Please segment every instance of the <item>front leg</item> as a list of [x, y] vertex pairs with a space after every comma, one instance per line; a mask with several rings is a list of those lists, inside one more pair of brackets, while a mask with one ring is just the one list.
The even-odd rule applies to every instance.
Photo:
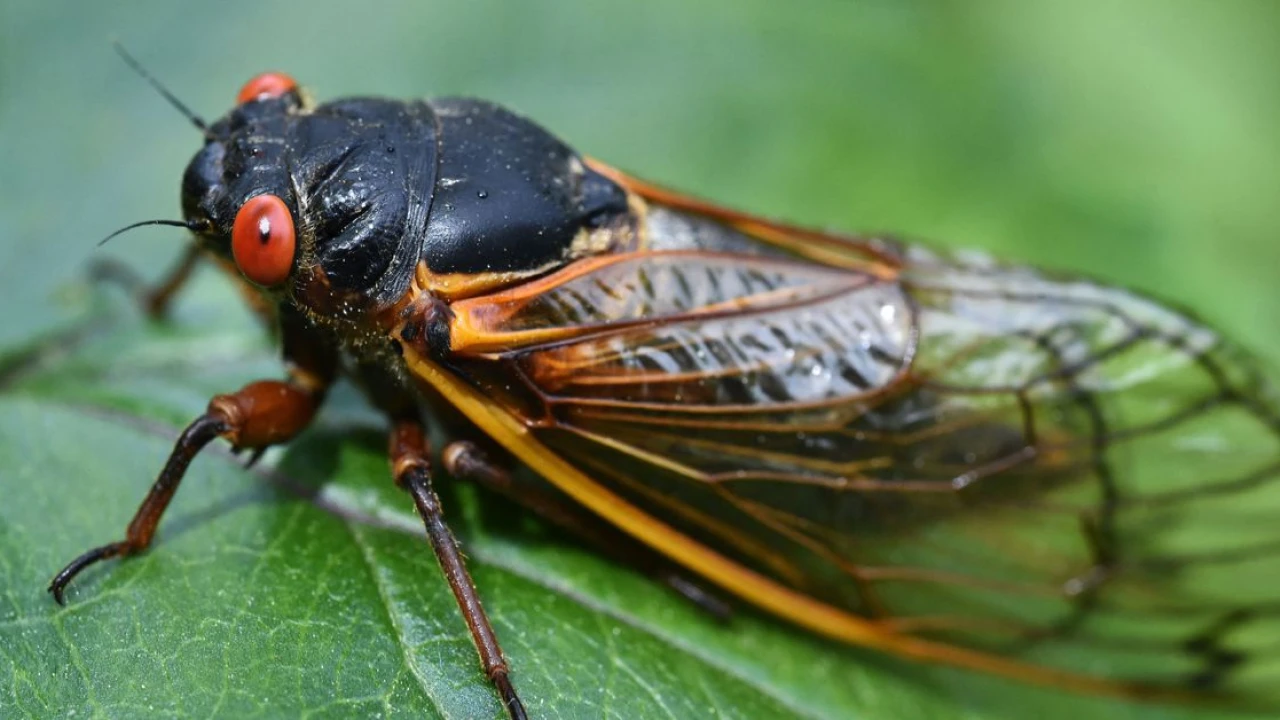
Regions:
[[289, 361], [289, 377], [286, 381], [265, 380], [252, 383], [235, 393], [216, 396], [210, 402], [205, 413], [193, 421], [181, 434], [164, 467], [127, 527], [124, 539], [89, 550], [72, 561], [54, 577], [48, 588], [58, 603], [63, 605], [65, 588], [77, 574], [89, 566], [103, 560], [140, 553], [150, 545], [161, 518], [175, 493], [191, 461], [209, 443], [219, 437], [227, 439], [234, 448], [259, 451], [269, 446], [290, 440], [310, 424], [336, 372], [334, 353], [322, 343], [302, 319], [291, 313], [282, 313], [285, 358]]

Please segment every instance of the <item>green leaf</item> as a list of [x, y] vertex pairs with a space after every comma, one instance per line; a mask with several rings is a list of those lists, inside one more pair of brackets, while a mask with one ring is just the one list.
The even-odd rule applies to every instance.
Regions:
[[[179, 431], [213, 395], [280, 372], [274, 351], [222, 277], [202, 272], [168, 324], [147, 323], [119, 294], [86, 284], [85, 261], [120, 256], [153, 278], [176, 253], [177, 234], [138, 230], [94, 254], [93, 243], [115, 227], [145, 217], [173, 216], [180, 170], [199, 137], [110, 55], [107, 39], [116, 34], [194, 106], [216, 116], [248, 76], [270, 66], [289, 71], [325, 98], [360, 92], [406, 96], [462, 92], [506, 102], [549, 125], [582, 150], [651, 178], [733, 204], [817, 225], [894, 230], [1101, 276], [1181, 299], [1269, 357], [1280, 358], [1276, 328], [1280, 166], [1280, 92], [1269, 69], [1280, 64], [1276, 9], [1265, 4], [989, 2], [954, 9], [905, 3], [647, 2], [604, 7], [582, 0], [511, 6], [497, 1], [379, 8], [354, 22], [345, 2], [284, 2], [230, 11], [216, 3], [193, 8], [158, 1], [119, 7], [88, 5], [71, 15], [46, 2], [7, 7], [0, 28], [0, 178], [0, 307], [0, 717], [502, 717], [409, 502], [389, 481], [381, 422], [349, 387], [337, 392], [314, 429], [249, 472], [221, 449], [197, 460], [147, 554], [86, 571], [60, 609], [43, 590], [52, 574], [80, 551], [119, 538]], [[616, 567], [492, 497], [450, 483], [443, 500], [525, 700], [536, 717], [1024, 718], [1208, 718], [1211, 713], [1072, 696], [954, 670], [928, 668], [825, 642], [744, 608], [727, 624], [719, 624], [628, 569]]]

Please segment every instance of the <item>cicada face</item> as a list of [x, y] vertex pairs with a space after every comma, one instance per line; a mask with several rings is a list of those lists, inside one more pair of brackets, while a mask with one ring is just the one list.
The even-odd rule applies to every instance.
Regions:
[[[236, 106], [225, 116], [208, 128], [205, 143], [188, 164], [182, 179], [182, 205], [187, 222], [198, 229], [206, 247], [228, 260], [232, 258], [232, 235], [238, 211], [253, 197], [268, 195], [279, 198], [288, 209], [292, 218], [307, 220], [299, 215], [300, 197], [291, 183], [287, 129], [303, 107], [302, 97], [291, 87], [277, 95], [257, 97]], [[293, 257], [285, 271], [293, 270]]]

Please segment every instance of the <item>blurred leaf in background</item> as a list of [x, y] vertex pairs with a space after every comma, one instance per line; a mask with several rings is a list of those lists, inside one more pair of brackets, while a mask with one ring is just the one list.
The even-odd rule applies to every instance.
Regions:
[[[166, 325], [146, 323], [120, 295], [84, 283], [87, 262], [116, 256], [153, 278], [177, 255], [181, 234], [139, 230], [95, 251], [96, 239], [132, 220], [176, 215], [179, 174], [200, 138], [112, 55], [108, 41], [118, 37], [188, 103], [210, 118], [226, 111], [242, 81], [262, 69], [288, 70], [323, 99], [352, 94], [480, 96], [509, 105], [549, 126], [580, 150], [646, 177], [737, 207], [814, 225], [895, 232], [1134, 285], [1191, 307], [1272, 361], [1280, 357], [1280, 81], [1280, 5], [1269, 2], [987, 0], [971, 3], [719, 1], [390, 3], [358, 9], [345, 2], [60, 4], [9, 0], [0, 13], [0, 441], [0, 717], [497, 717], [501, 715], [406, 499], [389, 485], [378, 421], [350, 390], [338, 393], [316, 429], [251, 473], [217, 452], [197, 462], [149, 554], [87, 573], [61, 610], [42, 591], [51, 573], [82, 549], [118, 537], [178, 431], [212, 394], [279, 373], [274, 351], [222, 279], [203, 272]], [[1209, 714], [1076, 697], [836, 647], [746, 611], [723, 628], [641, 579], [581, 550], [502, 505], [457, 487], [444, 500], [530, 708], [538, 717], [1022, 718], [1032, 706], [1040, 718], [1199, 718]]]

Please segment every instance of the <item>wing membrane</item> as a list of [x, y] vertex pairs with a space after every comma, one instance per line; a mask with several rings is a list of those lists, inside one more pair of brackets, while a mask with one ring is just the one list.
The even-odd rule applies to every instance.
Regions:
[[[645, 252], [580, 262], [533, 284], [455, 304], [452, 343], [460, 373], [529, 427], [538, 441], [626, 501], [756, 573], [898, 633], [1016, 657], [1028, 663], [1142, 683], [1264, 693], [1280, 676], [1280, 425], [1274, 393], [1242, 354], [1195, 320], [1134, 294], [1076, 279], [1057, 279], [1023, 268], [959, 261], [911, 248], [894, 262], [861, 263], [856, 249], [837, 267], [799, 251], [793, 259], [697, 250]], [[767, 241], [786, 249], [783, 227]]]

